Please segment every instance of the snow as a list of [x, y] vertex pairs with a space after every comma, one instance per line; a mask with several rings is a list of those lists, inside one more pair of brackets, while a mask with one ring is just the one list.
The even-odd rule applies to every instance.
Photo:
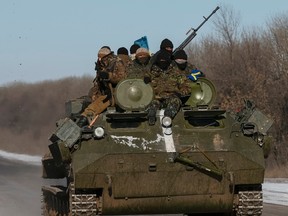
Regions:
[[288, 179], [286, 178], [266, 178], [262, 187], [263, 189], [263, 195], [264, 195], [263, 199], [264, 203], [266, 203], [282, 205], [288, 206]]
[[41, 165], [41, 157], [39, 156], [33, 156], [25, 154], [21, 154], [13, 153], [1, 150], [0, 151], [0, 158], [8, 159], [9, 160], [23, 162], [27, 164], [34, 165]]

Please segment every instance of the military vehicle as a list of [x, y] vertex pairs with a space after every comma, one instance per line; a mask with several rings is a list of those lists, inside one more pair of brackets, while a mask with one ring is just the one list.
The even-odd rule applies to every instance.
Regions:
[[264, 162], [264, 149], [267, 132], [273, 122], [247, 100], [241, 112], [235, 113], [226, 111], [214, 106], [216, 95], [216, 89], [212, 82], [205, 78], [200, 78], [196, 81], [191, 83], [192, 92], [189, 98], [183, 99], [183, 105], [173, 120], [164, 115], [164, 110], [158, 110], [156, 125], [149, 125], [147, 118], [147, 108], [153, 99], [153, 90], [149, 84], [145, 84], [141, 79], [127, 79], [120, 82], [115, 89], [115, 107], [110, 107], [90, 122], [88, 126], [81, 128], [77, 126], [77, 120], [85, 106], [85, 97], [70, 101], [66, 103], [67, 116], [57, 122], [57, 128], [51, 137], [50, 154], [43, 156], [43, 179], [62, 179], [62, 184], [46, 185], [42, 187], [43, 197], [43, 215], [127, 215], [170, 214], [195, 214], [256, 215], [261, 215], [263, 206], [262, 184], [264, 180], [265, 167]]

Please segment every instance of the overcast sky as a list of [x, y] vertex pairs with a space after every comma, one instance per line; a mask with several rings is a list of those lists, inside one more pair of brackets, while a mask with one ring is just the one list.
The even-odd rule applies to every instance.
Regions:
[[[104, 45], [108, 45], [116, 52], [119, 47], [124, 46], [129, 49], [133, 42], [143, 36], [147, 36], [151, 53], [159, 49], [160, 42], [165, 38], [172, 40], [176, 48], [185, 38], [187, 31], [192, 27], [197, 27], [203, 20], [203, 16], [207, 16], [219, 5], [222, 10], [222, 5], [230, 7], [236, 12], [240, 14], [242, 26], [248, 27], [252, 26], [265, 27], [266, 22], [275, 15], [288, 12], [288, 0], [221, 0], [217, 1], [207, 0], [147, 0], [143, 1], [133, 0], [107, 0], [103, 1], [93, 0], [52, 0], [48, 1], [38, 0], [0, 0], [0, 79], [0, 85], [4, 85], [19, 81], [32, 83], [44, 80], [53, 80], [69, 76], [95, 75], [94, 64], [99, 48]], [[211, 33], [213, 16], [198, 32], [197, 39]]]

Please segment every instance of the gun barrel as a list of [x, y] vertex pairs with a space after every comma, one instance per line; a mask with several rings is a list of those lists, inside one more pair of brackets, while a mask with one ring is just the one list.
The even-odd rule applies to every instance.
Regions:
[[185, 48], [197, 34], [196, 33], [210, 18], [214, 13], [216, 13], [217, 10], [221, 8], [218, 5], [207, 18], [203, 16], [204, 20], [196, 29], [193, 29], [193, 31], [178, 47], [173, 51], [173, 55], [176, 52]]
[[174, 158], [174, 162], [178, 162], [178, 163], [192, 167], [196, 169], [205, 173], [208, 173], [213, 175], [217, 177], [218, 178], [222, 178], [222, 171], [216, 168], [209, 167], [204, 165], [200, 163], [197, 163], [192, 161], [188, 158], [179, 155]]

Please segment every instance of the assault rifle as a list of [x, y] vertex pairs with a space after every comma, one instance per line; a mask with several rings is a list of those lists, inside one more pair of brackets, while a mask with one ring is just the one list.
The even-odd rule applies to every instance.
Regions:
[[189, 34], [189, 33], [192, 29], [193, 31], [178, 47], [173, 51], [173, 54], [179, 50], [183, 50], [197, 34], [197, 31], [203, 26], [205, 22], [207, 22], [210, 17], [221, 7], [217, 6], [207, 18], [203, 16], [204, 20], [196, 29], [192, 28], [186, 33], [186, 35]]

